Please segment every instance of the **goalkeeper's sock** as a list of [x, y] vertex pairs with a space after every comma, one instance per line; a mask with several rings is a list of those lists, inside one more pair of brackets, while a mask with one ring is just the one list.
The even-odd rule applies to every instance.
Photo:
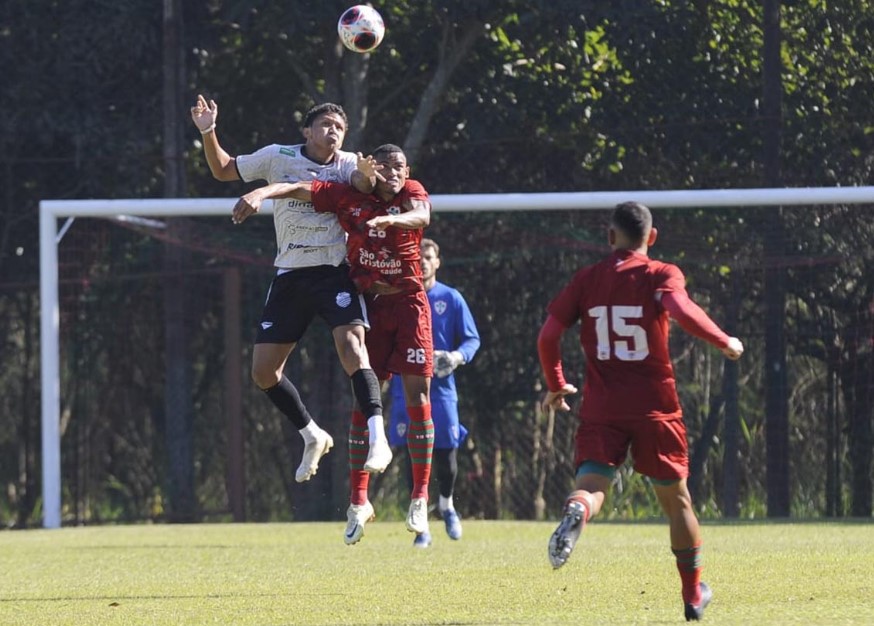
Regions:
[[439, 502], [438, 506], [441, 513], [448, 510], [454, 510], [454, 505], [453, 496], [446, 497], [440, 494], [439, 498]]
[[701, 602], [700, 582], [702, 569], [701, 548], [701, 544], [689, 548], [683, 549], [671, 549], [676, 558], [677, 567], [682, 583], [682, 595], [684, 604], [690, 604], [695, 606], [699, 606]]
[[[448, 498], [451, 505], [451, 501], [458, 472], [457, 459], [457, 448], [436, 448], [436, 441], [432, 456], [432, 477], [436, 476], [438, 487], [438, 492], [442, 500]], [[441, 505], [441, 511], [445, 509]]]
[[428, 498], [428, 489], [430, 478], [434, 439], [434, 426], [431, 417], [431, 404], [407, 407], [407, 412], [410, 419], [410, 423], [407, 438], [407, 444], [411, 464], [413, 483], [411, 498]]

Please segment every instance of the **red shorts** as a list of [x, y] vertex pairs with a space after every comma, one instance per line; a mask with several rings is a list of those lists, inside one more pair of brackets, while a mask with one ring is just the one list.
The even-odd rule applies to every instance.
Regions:
[[430, 305], [425, 291], [416, 292], [374, 296], [367, 294], [367, 311], [371, 327], [366, 334], [366, 344], [371, 365], [379, 380], [388, 380], [391, 373], [404, 374], [433, 377], [433, 344]]
[[663, 420], [641, 419], [637, 420], [618, 420], [609, 424], [581, 422], [578, 427], [575, 442], [575, 468], [586, 460], [617, 467], [623, 464], [630, 448], [634, 470], [655, 480], [676, 480], [688, 477], [688, 448], [685, 425], [682, 419]]

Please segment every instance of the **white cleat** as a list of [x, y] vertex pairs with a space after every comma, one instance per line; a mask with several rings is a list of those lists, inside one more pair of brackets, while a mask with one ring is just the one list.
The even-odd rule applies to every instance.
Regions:
[[371, 503], [368, 501], [361, 505], [351, 504], [347, 510], [347, 523], [344, 536], [344, 540], [347, 545], [352, 545], [358, 542], [364, 534], [365, 524], [375, 519], [375, 514], [374, 509]]
[[323, 430], [318, 430], [314, 441], [306, 444], [304, 450], [301, 462], [296, 471], [295, 480], [299, 483], [307, 481], [317, 473], [319, 462], [322, 457], [333, 447], [334, 443], [332, 438], [328, 433]]
[[427, 500], [423, 498], [414, 498], [411, 502], [406, 520], [406, 527], [410, 532], [414, 532], [418, 534], [428, 534], [430, 537], [428, 518], [428, 507]]
[[387, 468], [393, 457], [391, 449], [387, 440], [382, 438], [371, 444], [370, 444], [367, 458], [363, 467], [364, 471], [371, 473], [381, 473]]

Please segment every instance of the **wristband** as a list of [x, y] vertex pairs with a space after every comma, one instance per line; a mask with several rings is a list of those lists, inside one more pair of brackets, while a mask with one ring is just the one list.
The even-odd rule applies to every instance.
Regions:
[[201, 134], [204, 135], [211, 133], [215, 130], [216, 126], [215, 122], [211, 126], [206, 129], [200, 130]]

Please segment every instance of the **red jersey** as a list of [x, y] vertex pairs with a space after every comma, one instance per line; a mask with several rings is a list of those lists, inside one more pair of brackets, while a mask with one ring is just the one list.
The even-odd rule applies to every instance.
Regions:
[[656, 300], [657, 292], [679, 292], [685, 294], [685, 279], [679, 268], [674, 265], [653, 260], [642, 254], [626, 250], [617, 250], [607, 259], [578, 271], [569, 283], [548, 306], [548, 312], [567, 328], [581, 320], [580, 341], [587, 358], [583, 396], [580, 418], [594, 423], [625, 419], [674, 419], [682, 416], [668, 347], [669, 315]]
[[428, 193], [418, 181], [407, 180], [403, 189], [388, 203], [374, 194], [364, 194], [350, 185], [314, 180], [312, 186], [312, 202], [316, 211], [335, 213], [342, 228], [348, 233], [347, 248], [347, 258], [351, 266], [350, 275], [359, 290], [364, 293], [376, 280], [384, 282], [408, 292], [424, 290], [420, 260], [421, 256], [420, 248], [424, 229], [405, 229], [390, 227], [382, 231], [367, 227], [366, 222], [372, 218], [383, 215], [394, 215], [408, 211], [412, 200], [420, 200], [430, 204]]

